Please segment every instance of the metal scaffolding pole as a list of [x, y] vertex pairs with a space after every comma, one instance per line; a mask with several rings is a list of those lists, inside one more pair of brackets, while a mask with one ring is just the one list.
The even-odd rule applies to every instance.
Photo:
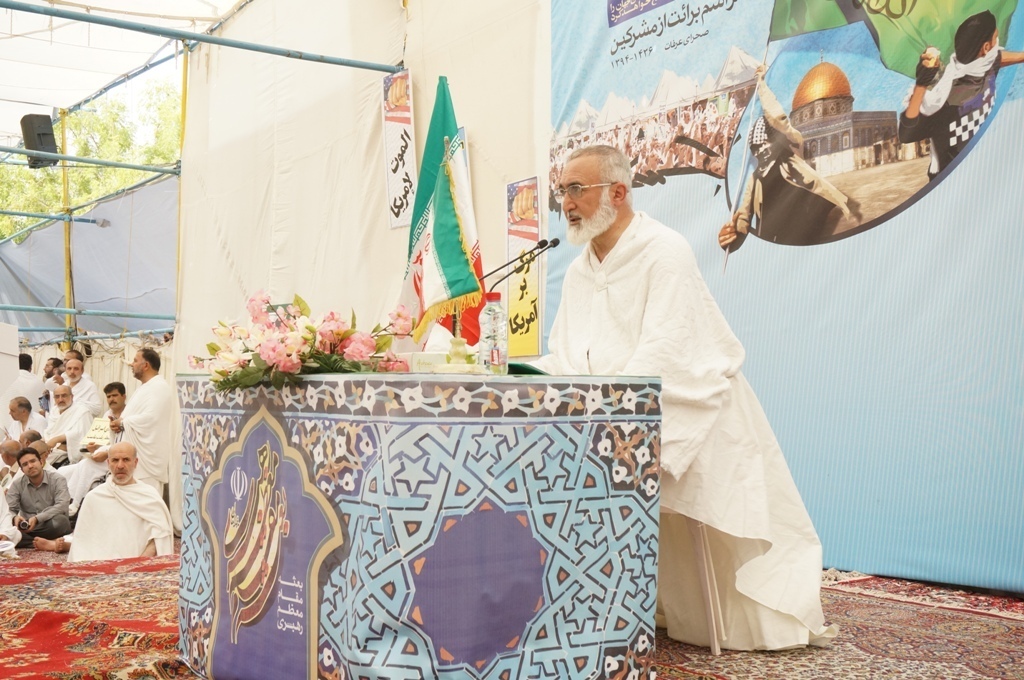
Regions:
[[13, 311], [31, 313], [41, 313], [70, 314], [86, 316], [95, 316], [117, 318], [136, 318], [141, 319], [176, 320], [175, 315], [97, 310], [90, 310], [56, 307], [33, 306], [23, 305], [0, 304], [0, 311]]
[[297, 59], [391, 73], [399, 72], [401, 67], [329, 56], [223, 38], [215, 36], [150, 25], [50, 7], [33, 5], [7, 0], [0, 0], [0, 8], [3, 8], [107, 26], [181, 40], [200, 42]]
[[68, 161], [92, 165], [131, 169], [160, 174], [180, 175], [180, 162], [171, 168], [156, 166], [142, 165], [82, 157], [38, 151], [28, 150], [23, 148], [0, 146], [0, 153], [6, 153], [60, 161]]

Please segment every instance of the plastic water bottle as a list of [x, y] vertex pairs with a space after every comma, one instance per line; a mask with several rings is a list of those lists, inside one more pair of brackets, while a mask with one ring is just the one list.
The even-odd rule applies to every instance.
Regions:
[[485, 297], [486, 303], [480, 315], [481, 338], [479, 348], [480, 363], [484, 366], [488, 373], [500, 375], [505, 375], [508, 371], [508, 324], [507, 315], [502, 305], [500, 292], [486, 292]]

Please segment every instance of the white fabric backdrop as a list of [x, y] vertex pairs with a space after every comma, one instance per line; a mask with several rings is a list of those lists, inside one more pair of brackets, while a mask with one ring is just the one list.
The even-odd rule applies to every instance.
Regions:
[[[408, 229], [388, 230], [380, 104], [382, 73], [305, 62], [204, 45], [191, 55], [182, 184], [178, 328], [173, 346], [177, 371], [188, 372], [187, 355], [202, 352], [218, 319], [244, 319], [246, 297], [263, 288], [278, 302], [300, 293], [316, 312], [355, 309], [364, 330], [383, 320], [397, 302], [406, 263]], [[328, 0], [298, 0], [288, 3], [258, 2], [248, 6], [224, 27], [225, 37], [386, 64], [404, 63], [412, 72], [417, 142], [423, 147], [439, 75], [447, 75], [458, 120], [467, 130], [472, 178], [485, 270], [504, 262], [505, 183], [531, 176], [546, 177], [549, 100], [549, 1], [497, 0], [485, 3], [456, 0], [410, 1], [407, 12], [398, 0], [343, 4]], [[180, 522], [180, 495], [171, 512]]]

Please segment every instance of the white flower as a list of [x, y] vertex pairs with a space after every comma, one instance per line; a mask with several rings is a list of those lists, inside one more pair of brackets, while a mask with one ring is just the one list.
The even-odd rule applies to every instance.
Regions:
[[637, 642], [637, 652], [644, 653], [650, 646], [650, 639], [646, 633], [640, 635]]
[[641, 466], [646, 464], [651, 460], [649, 448], [645, 446], [641, 446], [636, 450], [635, 457], [637, 463]]
[[353, 474], [350, 472], [344, 475], [340, 481], [341, 488], [346, 491], [352, 491], [355, 487], [354, 478]]
[[362, 397], [361, 406], [371, 411], [376, 400], [376, 391], [371, 386], [367, 385]]
[[208, 608], [204, 610], [203, 619], [204, 623], [209, 624], [212, 620], [212, 608]]
[[632, 390], [628, 388], [623, 396], [622, 405], [623, 408], [635, 413], [637, 396]]
[[603, 402], [601, 389], [598, 387], [594, 387], [586, 394], [586, 402], [585, 406], [587, 415], [591, 415], [601, 407]]
[[424, 397], [421, 384], [415, 387], [407, 388], [402, 391], [401, 396], [403, 407], [407, 413], [422, 406]]
[[462, 386], [460, 386], [457, 392], [452, 399], [452, 403], [455, 408], [467, 414], [468, 412], [471, 401], [471, 393]]
[[333, 667], [335, 664], [335, 660], [332, 649], [325, 647], [322, 652], [321, 658], [323, 665], [329, 668]]
[[605, 660], [605, 671], [606, 675], [610, 675], [618, 670], [619, 666], [618, 660], [611, 656], [607, 656]]
[[639, 672], [637, 669], [633, 669], [629, 674], [628, 677], [627, 675], [628, 680], [639, 680]]
[[502, 400], [503, 413], [507, 413], [513, 409], [518, 408], [519, 404], [518, 391], [515, 389], [509, 389], [503, 393]]
[[620, 465], [615, 465], [612, 470], [613, 476], [613, 480], [617, 483], [624, 481], [628, 477], [628, 472], [626, 468]]
[[553, 387], [548, 387], [545, 393], [543, 403], [544, 408], [550, 411], [554, 415], [561, 401], [561, 396], [558, 390]]
[[611, 439], [605, 436], [598, 444], [598, 450], [599, 456], [604, 457], [608, 457], [612, 455], [613, 443]]
[[646, 493], [648, 497], [652, 497], [657, 494], [658, 490], [658, 482], [653, 478], [649, 478], [645, 483], [644, 488]]

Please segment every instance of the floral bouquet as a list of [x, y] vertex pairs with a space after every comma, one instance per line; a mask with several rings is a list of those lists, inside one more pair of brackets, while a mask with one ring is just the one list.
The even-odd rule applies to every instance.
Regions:
[[408, 337], [412, 329], [411, 315], [402, 304], [389, 314], [390, 322], [385, 326], [378, 325], [369, 333], [357, 330], [355, 313], [348, 322], [334, 311], [313, 319], [307, 303], [297, 294], [290, 305], [272, 305], [268, 295], [261, 291], [249, 299], [247, 307], [251, 320], [249, 327], [221, 321], [213, 330], [217, 341], [206, 344], [210, 357], [189, 356], [190, 367], [207, 371], [219, 390], [253, 386], [266, 380], [279, 389], [287, 382], [296, 382], [299, 375], [319, 373], [345, 373], [375, 371], [390, 372], [409, 371], [408, 364], [394, 355], [390, 350], [394, 337]]

